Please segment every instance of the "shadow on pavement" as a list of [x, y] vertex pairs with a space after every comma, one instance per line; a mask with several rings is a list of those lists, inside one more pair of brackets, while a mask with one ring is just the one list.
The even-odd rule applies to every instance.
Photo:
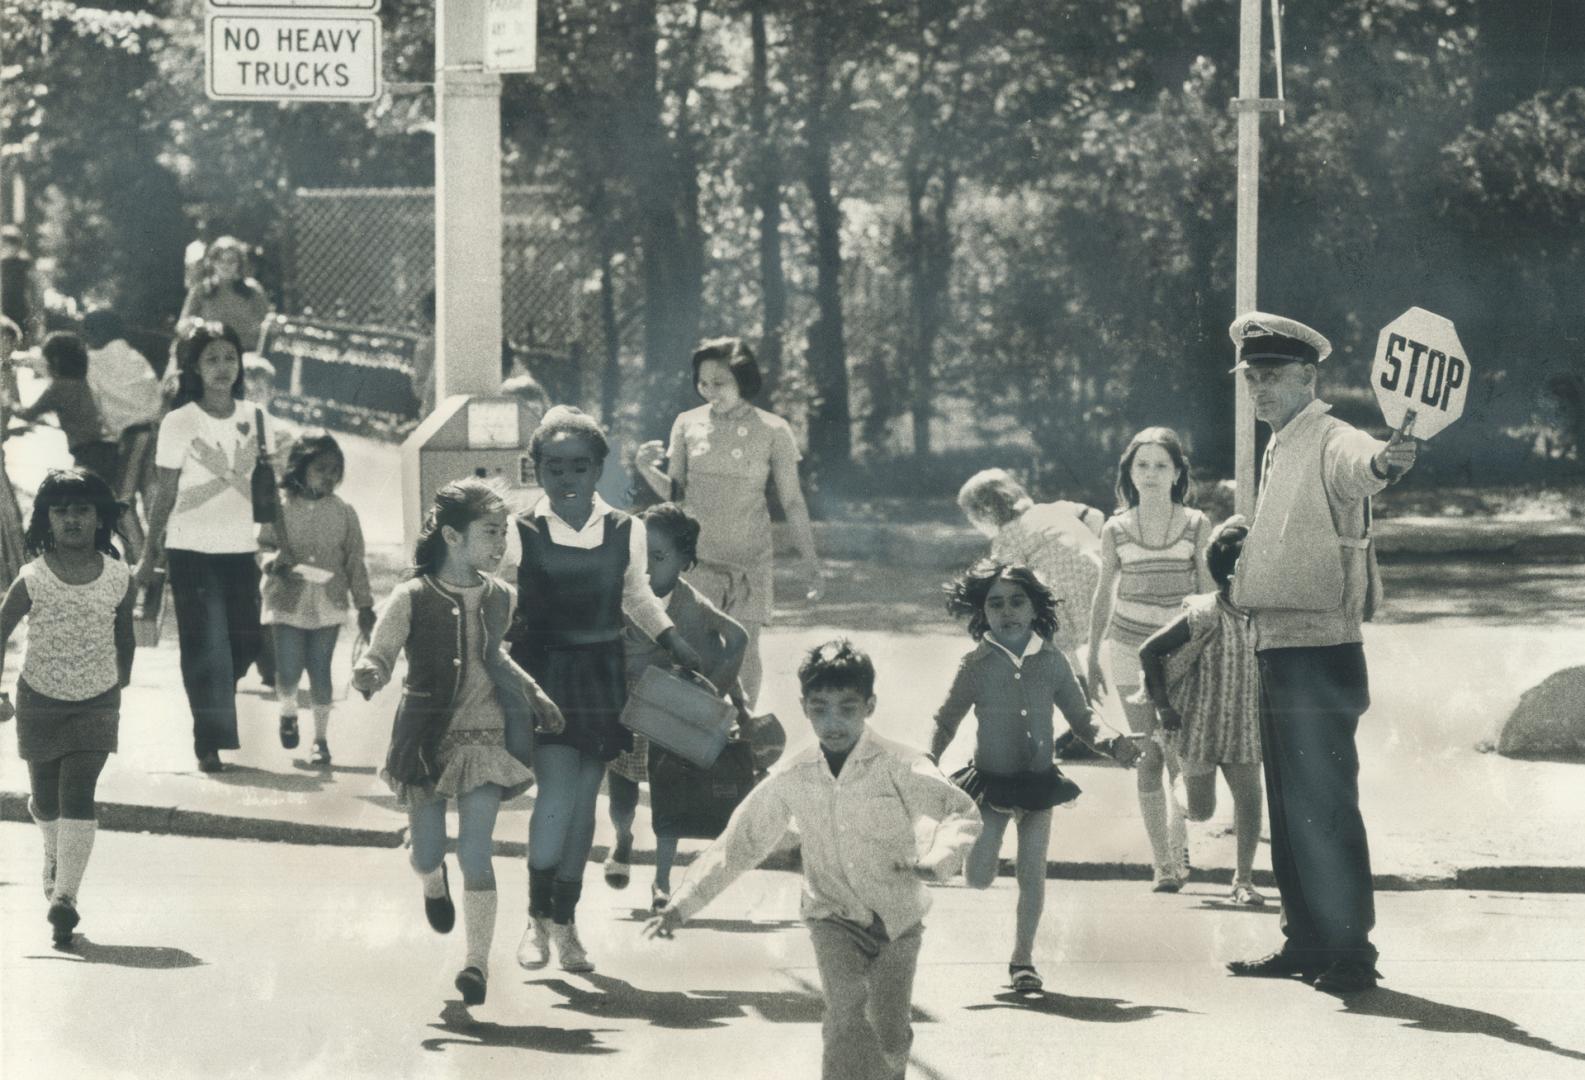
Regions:
[[605, 1055], [618, 1052], [615, 1048], [601, 1044], [597, 1036], [616, 1029], [578, 1029], [556, 1028], [534, 1025], [507, 1025], [491, 1022], [477, 1022], [472, 1019], [467, 1007], [460, 1000], [448, 1002], [442, 1010], [440, 1022], [429, 1026], [452, 1037], [424, 1039], [420, 1044], [423, 1049], [433, 1052], [443, 1051], [449, 1046], [470, 1046], [525, 1050], [557, 1054]]
[[1120, 999], [1081, 997], [1049, 992], [1025, 993], [1008, 990], [993, 996], [993, 1003], [966, 1006], [966, 1011], [980, 1011], [999, 1008], [1014, 1008], [1037, 1012], [1083, 1022], [1104, 1023], [1126, 1023], [1151, 1019], [1162, 1013], [1196, 1014], [1192, 1010], [1170, 1007], [1131, 1004]]
[[820, 996], [798, 991], [649, 991], [612, 977], [592, 973], [584, 977], [594, 986], [590, 990], [559, 978], [532, 980], [528, 985], [545, 986], [567, 999], [554, 1007], [606, 1019], [644, 1020], [656, 1027], [674, 1029], [720, 1028], [729, 1020], [743, 1018], [749, 1008], [771, 1023], [819, 1023], [825, 1009]]
[[1201, 899], [1199, 907], [1195, 910], [1211, 912], [1243, 913], [1248, 914], [1278, 916], [1281, 912], [1280, 903], [1270, 902], [1263, 906], [1254, 906], [1235, 903], [1225, 898]]
[[339, 774], [373, 776], [379, 771], [373, 766], [350, 766], [333, 764], [328, 767], [316, 764], [306, 759], [295, 759], [292, 763], [294, 768], [308, 775], [329, 776]]
[[101, 964], [136, 969], [180, 969], [205, 966], [207, 962], [181, 949], [172, 947], [99, 944], [78, 933], [69, 946], [57, 949], [55, 953], [29, 956], [28, 959], [65, 960], [82, 963]]
[[1513, 1045], [1538, 1050], [1576, 1061], [1585, 1061], [1585, 1052], [1560, 1047], [1548, 1040], [1530, 1034], [1511, 1021], [1491, 1013], [1454, 1006], [1399, 992], [1380, 988], [1342, 998], [1347, 1013], [1402, 1021], [1407, 1027], [1436, 1033], [1485, 1035]]

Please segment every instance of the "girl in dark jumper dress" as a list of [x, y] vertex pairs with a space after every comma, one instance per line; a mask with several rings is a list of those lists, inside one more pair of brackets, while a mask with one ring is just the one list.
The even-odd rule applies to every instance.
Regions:
[[529, 825], [529, 923], [518, 951], [519, 964], [532, 969], [549, 963], [552, 943], [563, 971], [593, 970], [573, 920], [594, 835], [597, 796], [607, 763], [632, 746], [631, 735], [617, 722], [625, 701], [622, 633], [623, 615], [669, 651], [679, 665], [695, 670], [701, 665], [697, 653], [681, 639], [648, 583], [646, 531], [594, 494], [609, 448], [601, 425], [577, 409], [559, 405], [546, 412], [528, 447], [545, 495], [528, 513], [515, 519], [520, 542], [518, 619], [513, 632], [512, 656], [543, 688], [567, 719], [563, 733], [538, 739], [535, 762], [539, 791]]

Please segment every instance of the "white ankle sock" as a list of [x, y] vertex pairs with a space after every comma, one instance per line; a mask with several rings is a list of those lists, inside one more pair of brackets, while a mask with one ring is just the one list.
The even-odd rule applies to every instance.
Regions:
[[482, 890], [463, 890], [463, 910], [467, 947], [465, 966], [472, 966], [487, 974], [490, 949], [493, 937], [497, 908], [497, 891], [493, 888]]
[[1176, 860], [1169, 842], [1165, 791], [1159, 789], [1152, 791], [1139, 791], [1138, 796], [1143, 823], [1152, 849], [1153, 862], [1156, 867], [1170, 869], [1175, 867]]
[[60, 818], [58, 822], [57, 863], [54, 898], [76, 898], [92, 851], [96, 832], [96, 821], [89, 819]]
[[29, 811], [40, 830], [43, 844], [43, 886], [47, 898], [52, 897], [57, 868], [58, 830], [59, 819], [42, 819], [31, 797], [28, 803]]
[[424, 895], [429, 898], [438, 898], [443, 896], [446, 890], [442, 867], [438, 866], [433, 870], [426, 873], [420, 873], [423, 884]]

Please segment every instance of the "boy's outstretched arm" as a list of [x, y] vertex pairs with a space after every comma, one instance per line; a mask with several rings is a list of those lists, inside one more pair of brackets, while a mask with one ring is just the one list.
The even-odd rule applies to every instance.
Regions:
[[[1076, 677], [1069, 667], [1065, 675], [1059, 674], [1054, 695], [1054, 703], [1069, 727], [1086, 745], [1112, 758], [1126, 767], [1132, 764], [1141, 753], [1129, 738], [1114, 731], [1109, 736], [1103, 737], [1103, 728], [1097, 720], [1090, 703]], [[1060, 652], [1054, 652], [1063, 667], [1067, 666]]]
[[673, 929], [702, 909], [739, 876], [755, 867], [773, 851], [792, 820], [790, 808], [780, 793], [779, 777], [772, 777], [754, 788], [734, 812], [721, 836], [699, 855], [664, 911], [647, 922], [642, 932], [649, 937]]
[[898, 786], [906, 811], [916, 824], [921, 819], [929, 819], [936, 823], [930, 847], [917, 861], [915, 871], [920, 877], [941, 881], [949, 879], [961, 869], [964, 859], [984, 826], [977, 805], [964, 791], [951, 781], [929, 759], [918, 759], [899, 777]]

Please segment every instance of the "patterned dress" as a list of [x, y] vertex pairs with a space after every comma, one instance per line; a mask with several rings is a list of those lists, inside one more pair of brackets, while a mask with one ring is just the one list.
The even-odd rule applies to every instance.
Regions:
[[1142, 543], [1137, 507], [1111, 516], [1103, 529], [1102, 551], [1112, 550], [1121, 567], [1114, 604], [1106, 632], [1113, 683], [1120, 688], [1139, 686], [1143, 681], [1137, 650], [1155, 631], [1178, 617], [1183, 600], [1198, 589], [1197, 554], [1203, 547], [1208, 521], [1203, 512], [1185, 507], [1179, 531], [1162, 547], [1151, 547]]
[[1172, 702], [1183, 718], [1182, 758], [1185, 762], [1205, 764], [1258, 764], [1261, 760], [1258, 670], [1249, 615], [1216, 594], [1200, 594], [1184, 600], [1183, 611], [1188, 620], [1191, 640], [1182, 648], [1199, 652], [1186, 676], [1171, 691]]
[[1061, 501], [1034, 505], [1001, 529], [991, 544], [991, 557], [999, 561], [1024, 565], [1034, 570], [1053, 590], [1060, 601], [1057, 632], [1052, 640], [1071, 659], [1084, 643], [1090, 623], [1092, 601], [1100, 574], [1099, 542], [1083, 520], [1086, 513], [1099, 517], [1099, 512], [1075, 502]]

